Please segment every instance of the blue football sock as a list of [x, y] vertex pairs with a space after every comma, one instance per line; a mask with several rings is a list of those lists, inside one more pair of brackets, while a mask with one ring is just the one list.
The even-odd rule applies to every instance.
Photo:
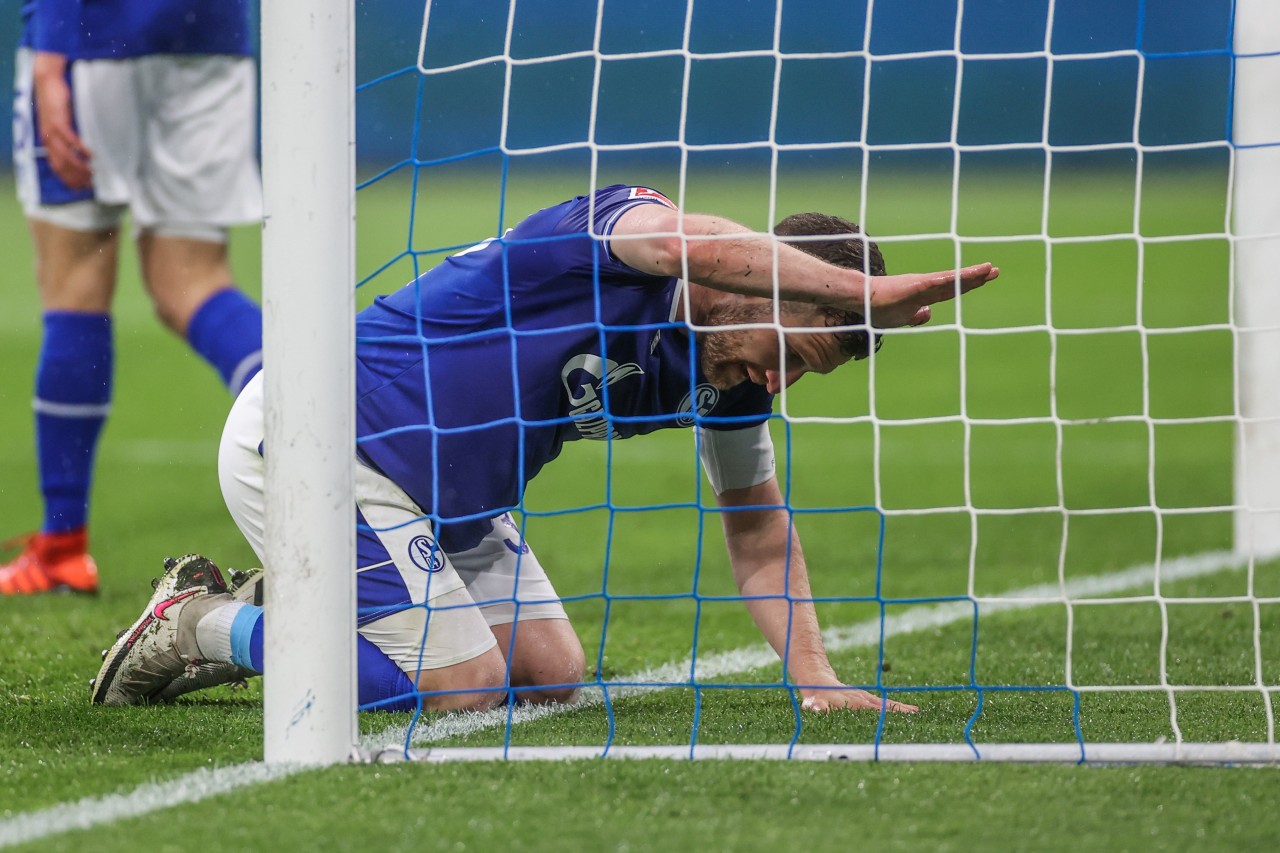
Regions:
[[215, 368], [231, 393], [235, 396], [262, 367], [262, 318], [260, 309], [255, 303], [233, 286], [213, 294], [197, 309], [188, 326], [187, 337], [191, 346]]
[[357, 635], [358, 703], [362, 706], [384, 700], [391, 700], [368, 710], [393, 711], [414, 711], [417, 707], [417, 687], [396, 663], [374, 644], [361, 635]]
[[263, 607], [247, 604], [238, 609], [230, 629], [231, 651], [232, 662], [258, 673], [263, 673]]
[[86, 526], [94, 456], [112, 399], [113, 355], [112, 324], [109, 314], [51, 311], [44, 314], [44, 333], [36, 374], [34, 403], [36, 440], [41, 489], [46, 509], [42, 530], [51, 533], [65, 532]]

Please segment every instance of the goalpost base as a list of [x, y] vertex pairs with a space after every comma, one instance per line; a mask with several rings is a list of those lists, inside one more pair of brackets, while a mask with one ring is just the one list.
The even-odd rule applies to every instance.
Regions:
[[365, 761], [376, 763], [395, 763], [403, 761], [442, 763], [498, 761], [556, 761], [589, 759], [746, 760], [848, 761], [865, 762], [958, 762], [991, 761], [1004, 763], [1123, 764], [1280, 764], [1280, 744], [1259, 742], [1184, 743], [1037, 743], [953, 744], [856, 744], [790, 745], [780, 744], [621, 746], [607, 748], [595, 746], [497, 747], [438, 747], [407, 751], [399, 745], [364, 754]]

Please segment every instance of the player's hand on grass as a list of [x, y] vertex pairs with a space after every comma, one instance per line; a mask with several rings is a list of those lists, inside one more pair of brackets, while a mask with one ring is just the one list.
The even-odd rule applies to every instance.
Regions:
[[85, 189], [91, 186], [93, 175], [90, 163], [92, 153], [75, 130], [72, 114], [71, 91], [66, 78], [66, 57], [60, 54], [45, 52], [37, 52], [33, 68], [33, 84], [40, 129], [40, 140], [44, 147], [48, 163], [58, 177], [71, 189]]
[[916, 706], [892, 700], [884, 700], [866, 690], [843, 687], [819, 689], [815, 688], [804, 689], [800, 691], [803, 698], [801, 706], [803, 711], [828, 712], [839, 709], [880, 711], [882, 707], [889, 712], [914, 713], [920, 709]]
[[987, 262], [958, 270], [919, 274], [909, 274], [885, 276], [873, 276], [869, 278], [869, 298], [870, 308], [868, 321], [873, 327], [886, 328], [921, 325], [928, 322], [931, 317], [930, 305], [948, 300], [977, 288], [999, 276], [999, 269]]

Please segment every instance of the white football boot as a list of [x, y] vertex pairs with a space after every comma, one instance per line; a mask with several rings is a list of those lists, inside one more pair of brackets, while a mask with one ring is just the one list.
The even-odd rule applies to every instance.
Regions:
[[[142, 614], [130, 628], [120, 634], [115, 643], [105, 654], [98, 675], [91, 684], [91, 703], [108, 705], [136, 705], [164, 701], [159, 695], [190, 668], [201, 663], [195, 637], [195, 612], [183, 619], [193, 601], [214, 605], [213, 596], [227, 602], [231, 599], [220, 571], [211, 561], [199, 555], [190, 554], [177, 559], [165, 559], [165, 573], [153, 583], [154, 593]], [[195, 609], [207, 612], [208, 606]]]
[[[229, 683], [234, 687], [247, 687], [247, 679], [260, 674], [231, 662], [215, 661], [205, 661], [197, 663], [189, 663], [185, 671], [157, 694], [154, 701], [168, 702], [185, 693]], [[263, 569], [257, 568], [242, 571], [232, 568], [228, 570], [229, 578], [227, 586], [232, 599], [259, 606], [263, 605]]]

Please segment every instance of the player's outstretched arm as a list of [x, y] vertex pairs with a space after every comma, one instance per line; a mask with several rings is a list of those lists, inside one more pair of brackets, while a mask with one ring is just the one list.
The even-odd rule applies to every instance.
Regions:
[[33, 66], [33, 86], [37, 113], [39, 117], [41, 142], [45, 150], [48, 163], [58, 177], [71, 189], [86, 189], [91, 185], [93, 174], [91, 164], [92, 153], [76, 132], [72, 116], [71, 91], [66, 78], [67, 59], [63, 54], [39, 50], [35, 54]]
[[866, 691], [847, 687], [837, 676], [830, 663], [821, 636], [802, 550], [788, 513], [781, 508], [782, 497], [775, 478], [749, 488], [727, 490], [717, 498], [722, 509], [729, 510], [734, 507], [772, 507], [765, 509], [738, 509], [721, 513], [734, 579], [759, 630], [787, 665], [791, 682], [806, 686], [800, 689], [805, 710], [826, 711], [839, 708], [915, 712], [918, 707], [891, 700], [885, 701]]
[[656, 275], [684, 277], [706, 287], [753, 296], [832, 305], [861, 313], [874, 326], [882, 328], [923, 324], [931, 318], [930, 306], [981, 286], [999, 276], [999, 270], [988, 263], [951, 271], [887, 276], [867, 276], [860, 271], [836, 267], [771, 237], [755, 233], [725, 218], [700, 214], [683, 214], [658, 204], [644, 204], [628, 209], [615, 225], [611, 244], [614, 254], [630, 267]]

